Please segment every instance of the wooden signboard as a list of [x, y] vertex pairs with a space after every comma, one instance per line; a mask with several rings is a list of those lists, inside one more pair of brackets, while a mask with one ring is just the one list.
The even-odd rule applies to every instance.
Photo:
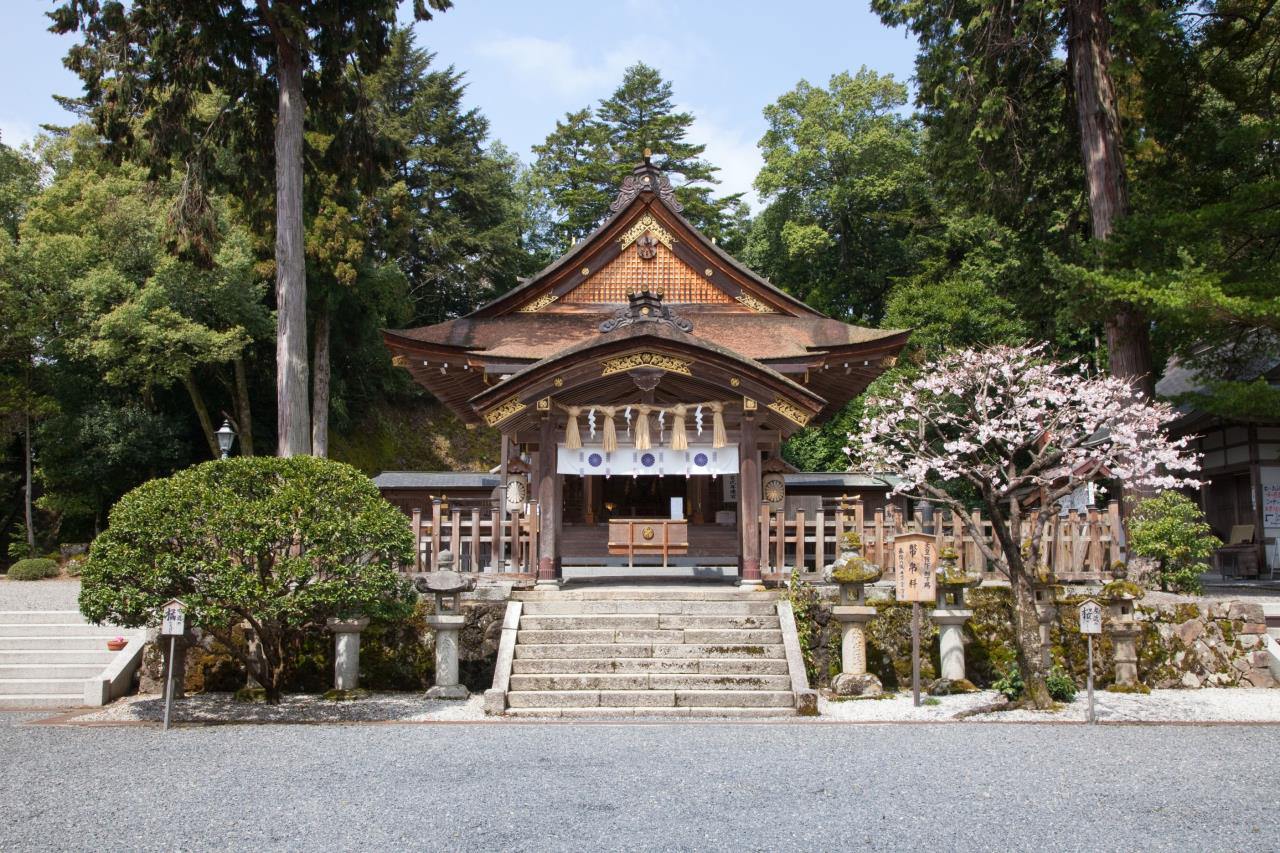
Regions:
[[930, 602], [936, 599], [936, 548], [934, 535], [919, 533], [907, 533], [896, 536], [893, 544], [896, 575], [896, 597], [899, 602]]
[[1078, 609], [1079, 615], [1079, 629], [1082, 634], [1102, 634], [1102, 606], [1092, 599], [1082, 602]]

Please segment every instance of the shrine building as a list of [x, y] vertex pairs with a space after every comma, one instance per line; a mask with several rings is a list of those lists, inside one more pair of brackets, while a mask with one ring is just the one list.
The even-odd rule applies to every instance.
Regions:
[[[604, 223], [557, 260], [512, 290], [466, 316], [433, 325], [383, 333], [396, 362], [467, 424], [495, 427], [502, 435], [501, 495], [492, 510], [491, 551], [501, 557], [502, 519], [524, 513], [533, 524], [527, 568], [542, 583], [558, 582], [564, 566], [653, 564], [680, 555], [696, 564], [735, 566], [743, 586], [760, 585], [760, 511], [786, 499], [780, 445], [792, 433], [830, 418], [894, 362], [909, 333], [857, 327], [826, 316], [760, 278], [685, 220], [669, 181], [647, 158], [624, 181]], [[475, 514], [472, 561], [480, 564], [480, 514]], [[455, 520], [453, 537], [471, 529]]]

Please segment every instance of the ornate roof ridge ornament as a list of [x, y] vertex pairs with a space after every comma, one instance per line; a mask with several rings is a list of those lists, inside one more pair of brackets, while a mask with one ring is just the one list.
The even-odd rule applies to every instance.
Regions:
[[599, 331], [605, 333], [638, 323], [666, 323], [685, 333], [692, 332], [693, 323], [685, 318], [676, 316], [670, 307], [662, 304], [663, 295], [662, 291], [641, 290], [628, 292], [628, 306], [618, 310], [613, 317], [600, 324]]
[[683, 211], [683, 207], [676, 198], [674, 189], [670, 181], [663, 172], [651, 163], [651, 152], [646, 148], [643, 162], [633, 170], [632, 174], [625, 177], [619, 192], [609, 208], [609, 218], [613, 217], [626, 207], [643, 191], [652, 191], [657, 193], [661, 201], [674, 211], [678, 213]]

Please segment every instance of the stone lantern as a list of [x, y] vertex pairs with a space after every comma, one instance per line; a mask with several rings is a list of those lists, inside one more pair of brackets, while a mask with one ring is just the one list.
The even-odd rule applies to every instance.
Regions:
[[855, 531], [844, 534], [839, 556], [824, 572], [826, 581], [838, 584], [840, 591], [840, 602], [833, 607], [832, 616], [842, 624], [842, 671], [832, 682], [833, 691], [842, 696], [878, 696], [883, 692], [882, 684], [876, 676], [866, 671], [866, 624], [877, 612], [875, 608], [867, 605], [865, 599], [865, 586], [880, 579], [883, 573], [882, 567], [866, 562], [861, 554], [861, 539]]
[[972, 615], [972, 610], [966, 607], [965, 590], [978, 587], [983, 581], [980, 573], [967, 573], [957, 565], [959, 555], [953, 548], [945, 547], [939, 551], [939, 568], [936, 576], [937, 590], [937, 604], [930, 617], [938, 627], [941, 670], [940, 677], [952, 681], [961, 681], [966, 679], [963, 633], [963, 625]]
[[1052, 652], [1052, 628], [1058, 617], [1058, 601], [1065, 589], [1056, 582], [1056, 577], [1047, 569], [1035, 573], [1032, 588], [1040, 634], [1042, 662], [1046, 669], [1053, 665]]
[[1127, 572], [1118, 572], [1120, 576], [1103, 587], [1102, 594], [1107, 603], [1109, 624], [1108, 628], [1113, 644], [1115, 664], [1115, 684], [1122, 686], [1133, 686], [1138, 684], [1138, 659], [1136, 640], [1141, 632], [1136, 613], [1137, 601], [1144, 597], [1145, 592], [1139, 585], [1127, 580]]
[[449, 569], [453, 562], [453, 554], [446, 550], [440, 552], [438, 560], [439, 570], [417, 577], [414, 583], [419, 593], [435, 595], [435, 613], [424, 620], [435, 630], [435, 685], [427, 691], [427, 698], [448, 699], [466, 699], [469, 695], [467, 688], [459, 681], [459, 635], [465, 623], [465, 617], [461, 611], [461, 594], [475, 588], [475, 578]]

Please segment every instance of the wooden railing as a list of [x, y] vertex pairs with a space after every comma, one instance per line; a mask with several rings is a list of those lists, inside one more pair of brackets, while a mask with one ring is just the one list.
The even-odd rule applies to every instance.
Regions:
[[505, 519], [499, 509], [445, 508], [439, 499], [433, 501], [429, 514], [415, 508], [410, 522], [415, 544], [414, 572], [432, 571], [440, 567], [439, 553], [445, 549], [453, 553], [453, 570], [471, 572], [535, 574], [538, 560], [538, 514], [536, 501], [530, 503], [528, 513], [510, 512]]
[[[836, 558], [844, 533], [853, 529], [860, 535], [864, 560], [885, 567], [887, 579], [893, 576], [892, 542], [897, 533], [922, 532], [922, 522], [889, 508], [865, 515], [859, 501], [849, 507], [811, 513], [798, 510], [788, 519], [782, 511], [771, 512], [766, 504], [761, 509], [759, 525], [763, 572], [785, 576], [796, 570], [816, 573]], [[1042, 559], [1061, 581], [1109, 580], [1111, 564], [1124, 558], [1122, 530], [1118, 504], [1113, 503], [1103, 508], [1091, 508], [1083, 512], [1074, 511], [1049, 519], [1044, 526], [1041, 551]], [[985, 557], [966, 524], [950, 511], [936, 511], [932, 522], [938, 548], [951, 547], [957, 552], [960, 567], [994, 578], [1000, 575], [998, 567]], [[1001, 549], [991, 530], [991, 522], [975, 511], [969, 518], [998, 557]], [[1037, 522], [1038, 510], [1021, 521], [1025, 540]]]

